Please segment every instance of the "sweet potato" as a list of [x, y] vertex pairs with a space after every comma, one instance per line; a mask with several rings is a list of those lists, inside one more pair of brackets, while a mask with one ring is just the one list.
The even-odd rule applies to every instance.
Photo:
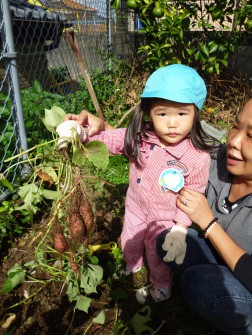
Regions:
[[90, 204], [86, 199], [80, 206], [80, 213], [84, 221], [86, 230], [88, 235], [92, 233], [93, 232], [95, 227], [94, 224], [94, 217], [92, 208]]
[[77, 273], [78, 277], [79, 279], [81, 275], [80, 270], [78, 264], [74, 261], [74, 257], [73, 252], [70, 248], [70, 263], [71, 269]]
[[70, 216], [69, 223], [69, 227], [71, 235], [72, 238], [76, 240], [81, 240], [84, 236], [85, 231], [85, 227], [84, 222], [80, 214], [76, 212], [75, 212]]
[[85, 248], [89, 248], [88, 247], [90, 243], [89, 238], [88, 237], [84, 239], [83, 244]]
[[67, 245], [64, 235], [61, 233], [56, 233], [54, 236], [53, 240], [53, 244], [55, 249], [60, 255], [67, 249]]

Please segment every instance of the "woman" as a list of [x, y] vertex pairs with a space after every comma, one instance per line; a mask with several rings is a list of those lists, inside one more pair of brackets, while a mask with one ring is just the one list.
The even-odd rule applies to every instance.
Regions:
[[[198, 192], [185, 189], [181, 191], [177, 201], [178, 207], [185, 212], [198, 227], [199, 232], [189, 228], [186, 240], [188, 245], [183, 265], [172, 264], [175, 268], [182, 271], [181, 282], [182, 293], [189, 306], [204, 319], [211, 323], [215, 328], [227, 334], [252, 334], [252, 99], [250, 99], [236, 118], [233, 127], [229, 133], [226, 146], [221, 146], [212, 161], [208, 186], [206, 192], [206, 197]], [[166, 255], [164, 242], [168, 230], [159, 235], [157, 241], [157, 249], [163, 259]]]

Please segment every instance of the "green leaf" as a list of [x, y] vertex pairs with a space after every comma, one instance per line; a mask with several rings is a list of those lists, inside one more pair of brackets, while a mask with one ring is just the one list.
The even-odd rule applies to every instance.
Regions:
[[4, 176], [5, 175], [1, 173], [0, 176], [0, 183], [1, 183], [6, 187], [12, 192], [13, 192], [13, 188], [12, 186]]
[[37, 93], [41, 93], [43, 90], [42, 86], [39, 81], [35, 80], [33, 83], [33, 88]]
[[8, 271], [8, 275], [6, 280], [4, 283], [2, 290], [2, 292], [7, 293], [8, 293], [18, 285], [25, 281], [26, 273], [21, 267], [19, 264], [15, 264], [13, 268], [12, 268]]
[[76, 308], [87, 313], [88, 311], [88, 307], [89, 309], [92, 300], [89, 298], [85, 296], [81, 295], [79, 295], [77, 299]]
[[208, 60], [209, 63], [211, 63], [215, 62], [216, 58], [214, 57], [210, 57]]
[[136, 313], [131, 320], [131, 322], [132, 324], [136, 335], [141, 335], [144, 331], [145, 333], [146, 334], [152, 334], [154, 330], [146, 324], [151, 322], [151, 311], [150, 306], [147, 305]]
[[85, 149], [83, 148], [78, 148], [73, 151], [72, 159], [72, 163], [80, 167], [85, 166], [87, 159], [87, 153]]
[[55, 191], [44, 189], [42, 192], [45, 198], [49, 200], [53, 200], [56, 201], [60, 200], [61, 196], [62, 198], [62, 193], [59, 191]]
[[117, 10], [118, 10], [120, 6], [120, 1], [122, 0], [111, 0], [110, 3], [111, 7], [116, 9]]
[[16, 212], [17, 211], [20, 211], [25, 210], [29, 213], [30, 221], [31, 222], [33, 222], [33, 215], [37, 212], [38, 208], [35, 206], [34, 206], [30, 203], [27, 202], [22, 205], [23, 206], [15, 207]]
[[105, 321], [105, 311], [103, 310], [93, 319], [93, 323], [101, 324], [103, 325]]
[[186, 50], [189, 55], [191, 56], [196, 50], [195, 48], [193, 49], [191, 49], [187, 48]]
[[94, 141], [87, 143], [84, 148], [78, 148], [74, 150], [72, 158], [72, 162], [78, 166], [80, 167], [85, 165], [87, 159], [96, 167], [100, 169], [105, 170], [107, 167], [109, 163], [109, 153], [108, 149], [105, 144], [99, 141]]
[[200, 55], [201, 55], [200, 51], [197, 51], [196, 55], [195, 56], [195, 60], [199, 61], [198, 60], [200, 59]]
[[38, 209], [35, 205], [42, 201], [42, 197], [43, 195], [41, 190], [33, 183], [34, 184], [30, 184], [22, 186], [19, 189], [18, 195], [21, 197], [24, 202], [23, 206], [15, 207], [15, 210], [24, 210], [28, 211], [31, 223], [33, 220], [33, 214], [37, 212], [37, 208]]
[[221, 63], [225, 66], [228, 66], [228, 62], [227, 61], [223, 59], [222, 61], [221, 59]]
[[71, 281], [69, 281], [67, 286], [67, 290], [66, 293], [68, 296], [69, 301], [71, 302], [77, 300], [77, 299], [80, 294], [80, 292], [78, 286], [77, 286]]
[[24, 202], [29, 204], [31, 203], [35, 203], [35, 204], [41, 201], [42, 199], [41, 194], [42, 196], [42, 193], [38, 187], [33, 183], [31, 184], [25, 185], [20, 187], [18, 192], [19, 196], [23, 199]]
[[32, 270], [35, 270], [33, 269], [37, 268], [38, 265], [36, 261], [34, 260], [30, 261], [29, 261], [24, 264], [24, 267], [26, 267]]
[[66, 114], [63, 109], [54, 105], [49, 111], [49, 109], [45, 109], [45, 116], [42, 120], [46, 128], [51, 132], [55, 132], [55, 128], [64, 121], [65, 116]]
[[218, 45], [214, 42], [213, 41], [209, 43], [209, 54], [214, 52], [218, 49]]
[[215, 63], [214, 65], [216, 73], [219, 74], [219, 63]]
[[93, 141], [86, 144], [85, 147], [87, 150], [87, 157], [91, 163], [92, 162], [97, 168], [104, 170], [106, 169], [109, 163], [109, 151], [106, 145], [103, 143], [99, 141]]
[[43, 250], [39, 250], [36, 254], [36, 261], [40, 263], [46, 262], [45, 261], [45, 257], [44, 252]]
[[209, 57], [209, 52], [207, 47], [203, 44], [201, 44], [200, 47], [203, 53], [208, 57]]
[[91, 263], [95, 265], [98, 265], [99, 261], [98, 257], [96, 256], [91, 256], [90, 259]]
[[103, 269], [101, 266], [97, 265], [88, 264], [88, 265], [85, 269], [85, 271], [81, 274], [81, 278], [80, 287], [83, 288], [86, 294], [95, 293], [97, 292], [96, 289], [97, 286], [100, 282], [103, 276]]

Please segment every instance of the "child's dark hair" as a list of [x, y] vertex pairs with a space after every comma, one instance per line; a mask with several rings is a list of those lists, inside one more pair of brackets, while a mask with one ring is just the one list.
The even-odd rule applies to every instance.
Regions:
[[[141, 166], [140, 143], [141, 145], [142, 140], [148, 138], [147, 131], [154, 131], [152, 123], [147, 118], [149, 117], [152, 104], [158, 98], [142, 98], [141, 103], [137, 106], [128, 126], [126, 133], [125, 140], [125, 153], [128, 157], [132, 159], [137, 166]], [[197, 111], [195, 114], [193, 125], [191, 130], [190, 135], [191, 140], [194, 147], [200, 150], [209, 152], [213, 151], [216, 147], [214, 143], [214, 139], [204, 131], [201, 125], [199, 112]]]

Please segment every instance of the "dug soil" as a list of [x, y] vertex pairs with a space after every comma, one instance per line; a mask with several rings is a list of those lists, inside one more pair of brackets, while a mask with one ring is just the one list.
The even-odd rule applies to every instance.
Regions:
[[[184, 303], [179, 290], [179, 280], [175, 283], [171, 300], [156, 304], [150, 297], [144, 305], [139, 304], [134, 296], [136, 288], [147, 283], [147, 276], [148, 272], [145, 268], [140, 274], [117, 280], [112, 279], [104, 274], [104, 281], [97, 287], [97, 293], [91, 295], [92, 302], [87, 314], [74, 308], [76, 303], [70, 303], [66, 294], [65, 282], [59, 281], [50, 281], [50, 276], [36, 269], [32, 275], [36, 282], [29, 279], [10, 292], [1, 294], [1, 327], [0, 334], [31, 335], [63, 335], [67, 334], [76, 335], [86, 334], [91, 335], [120, 335], [125, 334], [129, 335], [140, 334], [135, 331], [131, 321], [137, 315], [137, 320], [142, 323], [141, 318], [144, 318], [145, 328], [139, 325], [140, 329], [146, 329], [141, 335], [154, 334], [176, 335], [183, 334], [207, 334], [212, 335], [216, 332], [194, 315]], [[96, 219], [96, 230], [89, 241], [91, 245], [114, 241], [118, 243], [121, 230], [125, 196], [127, 185], [122, 185], [114, 189], [107, 188], [105, 200], [100, 201]], [[9, 269], [15, 264], [23, 264], [34, 259], [36, 246], [37, 236], [43, 236], [48, 221], [47, 214], [26, 234], [17, 240], [15, 246], [10, 248], [1, 265], [0, 287], [3, 287]], [[106, 250], [96, 253], [101, 265], [105, 264], [110, 257]], [[92, 321], [102, 310], [105, 311], [105, 322], [101, 324]]]

